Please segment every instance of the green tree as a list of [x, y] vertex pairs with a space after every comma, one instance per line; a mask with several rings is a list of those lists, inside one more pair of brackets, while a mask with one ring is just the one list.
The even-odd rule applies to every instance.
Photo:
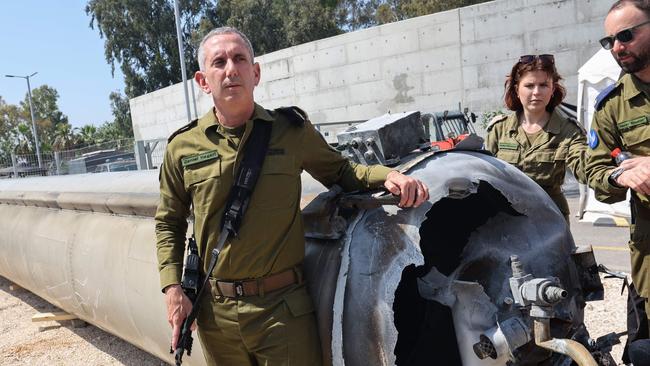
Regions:
[[34, 146], [34, 142], [31, 125], [25, 122], [21, 122], [16, 126], [18, 133], [16, 136], [16, 146], [15, 144], [14, 152], [18, 154], [25, 155], [34, 154], [35, 150]]
[[315, 40], [332, 36], [341, 33], [336, 23], [335, 8], [326, 2], [317, 0], [221, 0], [216, 8], [206, 14], [207, 18], [201, 25], [200, 34], [204, 34], [210, 29], [222, 25], [226, 25], [235, 27], [247, 35], [253, 45], [256, 54], [263, 54]]
[[341, 30], [348, 31], [352, 31], [369, 27], [377, 24], [376, 14], [379, 10], [378, 8], [382, 6], [382, 0], [338, 0], [336, 6], [336, 23]]
[[[34, 112], [34, 116], [37, 127], [37, 135], [39, 139], [40, 147], [43, 152], [51, 151], [54, 142], [57, 126], [61, 124], [68, 124], [68, 117], [60, 111], [58, 104], [59, 95], [56, 89], [47, 85], [43, 85], [32, 90], [32, 100]], [[19, 103], [22, 110], [22, 114], [28, 119], [31, 127], [31, 119], [29, 103], [29, 97], [26, 93], [24, 100]]]
[[395, 21], [408, 19], [414, 17], [421, 16], [462, 7], [482, 3], [489, 0], [384, 0], [377, 8], [376, 19], [378, 24], [383, 24]]
[[56, 151], [60, 151], [65, 150], [72, 149], [76, 143], [76, 137], [73, 129], [70, 124], [66, 123], [61, 123], [56, 126], [54, 133], [54, 137], [53, 139], [52, 148]]
[[18, 135], [18, 124], [25, 121], [20, 112], [20, 110], [17, 106], [8, 104], [0, 97], [0, 165], [5, 166], [11, 164], [11, 153], [15, 151], [17, 145]]
[[[182, 81], [178, 53], [173, 4], [173, 0], [89, 0], [84, 11], [91, 17], [90, 27], [99, 31], [100, 36], [104, 39], [105, 59], [114, 69], [118, 64], [125, 77], [125, 94], [129, 99]], [[262, 54], [341, 33], [336, 23], [335, 11], [338, 1], [334, 0], [223, 0], [219, 1], [201, 0], [181, 0], [179, 4], [188, 78], [199, 69], [195, 57], [197, 47], [203, 35], [212, 28], [225, 25], [237, 27], [249, 36], [257, 54]]]
[[109, 98], [111, 102], [111, 109], [114, 119], [114, 123], [119, 132], [120, 138], [133, 138], [133, 134], [132, 123], [128, 98], [124, 96], [118, 91], [110, 92]]
[[[168, 86], [181, 81], [180, 64], [177, 44], [173, 0], [90, 0], [85, 7], [86, 14], [91, 17], [90, 28], [97, 28], [101, 37], [105, 39], [105, 59], [114, 69], [118, 63], [125, 78], [125, 93], [130, 98]], [[181, 0], [179, 5], [183, 27], [184, 46], [188, 75], [192, 75], [198, 68], [197, 62], [192, 62], [196, 49], [191, 41], [193, 30], [197, 29], [204, 12], [212, 7], [211, 2], [207, 0]]]
[[124, 131], [120, 128], [116, 122], [106, 122], [97, 129], [95, 136], [97, 143], [120, 140], [127, 138], [133, 138], [133, 135], [127, 136], [124, 135]]
[[76, 133], [77, 139], [78, 144], [91, 145], [97, 143], [98, 141], [97, 127], [93, 125], [88, 124], [76, 129]]

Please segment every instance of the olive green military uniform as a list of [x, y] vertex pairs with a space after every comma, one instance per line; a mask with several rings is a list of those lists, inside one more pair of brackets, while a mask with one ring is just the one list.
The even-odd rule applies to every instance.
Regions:
[[[219, 125], [212, 111], [179, 131], [169, 142], [160, 173], [160, 202], [156, 215], [157, 251], [162, 288], [180, 283], [188, 215], [191, 207], [194, 215], [194, 232], [206, 272], [209, 260], [206, 256], [216, 244], [225, 203], [231, 188], [236, 170], [242, 159], [241, 149], [251, 132], [254, 119], [273, 124], [267, 155], [238, 235], [225, 243], [212, 277], [219, 280], [236, 281], [263, 278], [299, 267], [304, 257], [304, 233], [299, 204], [301, 195], [300, 173], [305, 170], [326, 186], [339, 184], [346, 190], [375, 188], [383, 184], [390, 169], [380, 166], [366, 167], [350, 162], [329, 146], [308, 120], [302, 126], [289, 116], [257, 106], [251, 119], [238, 129], [228, 129]], [[321, 356], [312, 303], [302, 282], [276, 291], [247, 297], [227, 298], [212, 289], [212, 295], [205, 298], [198, 317], [199, 335], [210, 364], [229, 365], [320, 365]]]
[[[618, 83], [599, 97], [589, 136], [589, 150], [586, 170], [589, 177], [589, 185], [594, 189], [597, 199], [606, 203], [611, 203], [626, 200], [627, 188], [622, 188], [612, 185], [607, 179], [616, 165], [610, 154], [613, 149], [618, 148], [624, 151], [628, 151], [637, 156], [650, 156], [650, 84], [645, 84], [633, 75], [627, 74], [620, 79]], [[650, 308], [647, 301], [650, 294], [650, 197], [632, 191], [632, 206], [634, 221], [630, 227], [631, 231], [630, 243], [632, 278], [640, 296], [646, 298], [646, 310], [650, 315]]]
[[569, 209], [567, 201], [561, 189], [565, 176], [565, 172], [568, 167], [580, 182], [586, 183], [586, 177], [584, 171], [586, 151], [587, 147], [585, 134], [575, 121], [566, 119], [555, 110], [551, 115], [550, 119], [539, 134], [534, 136], [527, 136], [521, 127], [516, 114], [508, 116], [497, 116], [488, 127], [488, 134], [485, 148], [497, 157], [515, 166], [542, 187], [553, 200], [565, 218], [569, 223]]

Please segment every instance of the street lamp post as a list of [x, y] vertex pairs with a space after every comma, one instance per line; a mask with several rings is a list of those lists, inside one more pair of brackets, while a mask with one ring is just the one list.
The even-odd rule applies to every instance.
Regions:
[[181, 70], [182, 75], [182, 79], [184, 90], [187, 117], [188, 123], [192, 120], [191, 116], [189, 100], [187, 82], [184, 54], [183, 40], [182, 38], [181, 23], [178, 0], [174, 1], [175, 18], [178, 46], [180, 58]]
[[32, 126], [35, 143], [37, 157], [38, 163], [39, 168], [42, 168], [42, 161], [40, 151], [40, 146], [37, 133], [37, 129], [35, 119], [32, 98], [30, 82], [30, 78], [37, 74], [37, 71], [32, 74], [27, 76], [5, 75], [6, 77], [13, 78], [22, 78], [26, 79], [28, 88], [28, 98], [31, 116]]

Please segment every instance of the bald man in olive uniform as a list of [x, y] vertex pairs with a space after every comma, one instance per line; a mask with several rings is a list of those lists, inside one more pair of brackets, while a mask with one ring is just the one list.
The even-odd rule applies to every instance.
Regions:
[[[596, 198], [608, 204], [625, 200], [628, 189], [632, 191], [631, 207], [633, 220], [630, 243], [632, 278], [639, 295], [645, 298], [646, 313], [650, 314], [648, 299], [650, 295], [650, 0], [624, 0], [614, 3], [605, 20], [605, 31], [609, 36], [602, 39], [601, 43], [605, 49], [610, 49], [614, 58], [626, 73], [618, 82], [602, 92], [597, 98], [596, 109], [589, 134], [589, 148], [586, 168], [590, 186], [595, 190]], [[618, 169], [610, 153], [616, 148], [632, 153], [634, 158], [625, 160]]]
[[[187, 220], [191, 209], [194, 216], [194, 230], [200, 254], [210, 253], [220, 233], [220, 223], [236, 170], [244, 154], [242, 148], [250, 135], [254, 121], [272, 124], [272, 129], [268, 151], [238, 235], [229, 239], [221, 252], [215, 270], [210, 275], [211, 293], [201, 302], [197, 322], [199, 336], [209, 365], [321, 365], [321, 354], [313, 306], [306, 290], [301, 268], [304, 255], [304, 236], [299, 204], [301, 193], [300, 173], [305, 170], [326, 186], [339, 184], [346, 190], [369, 189], [383, 186], [393, 193], [401, 195], [400, 207], [418, 206], [428, 198], [428, 189], [423, 183], [382, 166], [364, 166], [348, 161], [330, 147], [310, 123], [305, 113], [296, 107], [269, 111], [254, 102], [253, 90], [260, 80], [260, 65], [254, 62], [252, 45], [245, 35], [233, 28], [223, 27], [209, 32], [200, 44], [198, 58], [200, 69], [194, 77], [200, 87], [213, 98], [214, 108], [201, 118], [180, 129], [170, 137], [160, 174], [160, 202], [155, 218], [161, 287], [165, 294], [169, 322], [173, 329], [172, 348], [176, 348], [180, 327], [193, 306], [180, 288]], [[202, 257], [203, 272], [207, 271], [209, 258]]]

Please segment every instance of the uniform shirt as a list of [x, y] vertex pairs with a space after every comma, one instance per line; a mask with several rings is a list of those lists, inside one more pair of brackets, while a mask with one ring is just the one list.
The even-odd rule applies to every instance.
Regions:
[[519, 128], [520, 124], [516, 114], [495, 119], [488, 129], [486, 148], [495, 156], [515, 166], [542, 187], [550, 196], [564, 215], [570, 214], [568, 204], [561, 190], [567, 168], [569, 168], [580, 182], [586, 183], [584, 168], [587, 148], [585, 135], [583, 131], [577, 124], [566, 119], [556, 111], [553, 111], [548, 122], [541, 131], [541, 133], [529, 142], [525, 132]]
[[273, 124], [269, 149], [238, 236], [227, 241], [220, 255], [213, 277], [224, 280], [239, 280], [262, 277], [291, 268], [301, 263], [304, 257], [304, 236], [299, 204], [301, 193], [301, 173], [304, 169], [327, 187], [337, 183], [347, 190], [375, 188], [383, 184], [390, 169], [382, 166], [367, 167], [350, 162], [329, 146], [308, 120], [303, 126], [298, 126], [282, 114], [255, 105], [254, 115], [245, 124], [243, 131], [225, 129], [219, 125], [212, 110], [175, 137], [168, 144], [160, 174], [160, 201], [155, 217], [159, 268], [162, 287], [180, 283], [188, 215], [193, 204], [194, 230], [205, 273], [208, 265], [210, 252], [215, 245], [220, 232], [220, 225], [225, 203], [232, 186], [236, 170], [243, 157], [240, 149], [250, 135], [254, 119]]
[[[613, 149], [618, 148], [638, 156], [650, 156], [650, 86], [644, 83], [633, 75], [626, 74], [604, 98], [594, 115], [589, 136], [589, 150], [586, 170], [589, 177], [589, 184], [594, 190], [597, 199], [607, 203], [612, 203], [624, 200], [626, 196], [627, 188], [622, 188], [611, 185], [608, 178], [616, 164], [610, 154]], [[634, 200], [644, 208], [650, 208], [650, 199], [646, 196], [633, 191]]]

